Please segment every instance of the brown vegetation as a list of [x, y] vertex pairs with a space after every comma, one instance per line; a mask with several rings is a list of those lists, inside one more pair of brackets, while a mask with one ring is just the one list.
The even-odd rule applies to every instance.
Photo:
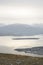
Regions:
[[9, 54], [0, 54], [0, 65], [43, 65], [43, 58], [34, 57], [26, 56], [17, 55]]

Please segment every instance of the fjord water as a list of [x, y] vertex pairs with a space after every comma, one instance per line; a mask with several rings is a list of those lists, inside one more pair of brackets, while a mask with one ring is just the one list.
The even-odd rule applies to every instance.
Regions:
[[[20, 38], [41, 38], [37, 40], [38, 39], [32, 39], [26, 40], [28, 39], [24, 40], [14, 40], [11, 38], [18, 38], [20, 37], [10, 36], [0, 36], [0, 53], [15, 53], [14, 49], [19, 48], [27, 48], [34, 47], [43, 46], [43, 35], [38, 35], [34, 36], [23, 36]], [[16, 53], [18, 53], [17, 51]], [[24, 53], [23, 52], [23, 54], [24, 54]]]

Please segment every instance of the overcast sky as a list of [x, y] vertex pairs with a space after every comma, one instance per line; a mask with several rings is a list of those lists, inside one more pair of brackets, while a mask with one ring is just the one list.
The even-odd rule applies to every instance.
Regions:
[[43, 0], [0, 0], [0, 23], [9, 24], [10, 24], [13, 23], [11, 24], [16, 23], [29, 24], [34, 24], [43, 23]]

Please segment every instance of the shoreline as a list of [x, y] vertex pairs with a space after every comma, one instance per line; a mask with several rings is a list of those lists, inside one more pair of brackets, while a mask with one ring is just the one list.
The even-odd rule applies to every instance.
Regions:
[[0, 53], [1, 54], [6, 54], [11, 55], [15, 55], [20, 56], [18, 55], [22, 56], [33, 57], [34, 57], [37, 58], [35, 57], [42, 58], [43, 58], [43, 55], [33, 54], [29, 53], [25, 54], [19, 53]]
[[40, 57], [36, 56], [38, 57], [26, 55], [15, 54], [5, 53], [0, 53], [1, 57], [2, 55], [6, 56], [5, 55], [7, 56], [8, 55], [11, 56], [9, 55], [16, 56], [27, 57], [39, 58], [43, 58], [43, 57]]

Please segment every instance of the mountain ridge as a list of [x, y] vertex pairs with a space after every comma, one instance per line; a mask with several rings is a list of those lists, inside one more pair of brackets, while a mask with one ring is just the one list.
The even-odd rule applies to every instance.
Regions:
[[12, 24], [8, 25], [2, 26], [0, 28], [0, 36], [9, 36], [7, 35], [12, 36], [27, 36], [38, 35], [43, 34], [43, 23], [42, 25], [38, 24], [36, 26], [34, 25], [20, 24]]

